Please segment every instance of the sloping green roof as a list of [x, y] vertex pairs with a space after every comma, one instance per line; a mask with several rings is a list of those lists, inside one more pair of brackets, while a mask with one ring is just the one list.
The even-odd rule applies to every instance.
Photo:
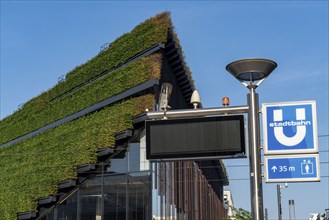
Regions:
[[[77, 109], [68, 109], [76, 107], [74, 104], [68, 105], [58, 102], [57, 96], [62, 102], [63, 94], [103, 73], [121, 64], [125, 63], [128, 59], [141, 52], [159, 43], [168, 41], [168, 28], [172, 27], [171, 21], [168, 12], [157, 15], [150, 19], [139, 25], [129, 33], [125, 34], [113, 42], [108, 49], [103, 51], [93, 58], [84, 64], [77, 67], [66, 75], [66, 80], [59, 83], [49, 90], [25, 103], [22, 109], [0, 121], [0, 144], [4, 143], [10, 140], [18, 137], [51, 122], [67, 115], [74, 113]], [[79, 92], [69, 93], [70, 96], [79, 96]], [[68, 99], [66, 94], [65, 99]]]
[[[78, 177], [76, 170], [77, 165], [96, 162], [96, 153], [98, 149], [115, 145], [114, 134], [121, 131], [132, 127], [132, 116], [143, 112], [146, 108], [153, 109], [154, 95], [144, 95], [139, 97], [124, 100], [88, 115], [45, 131], [35, 136], [10, 145], [0, 149], [0, 182], [1, 186], [0, 195], [0, 219], [16, 219], [16, 212], [32, 211], [37, 209], [37, 198], [57, 194], [57, 185], [59, 181]], [[168, 37], [168, 29], [172, 26], [169, 13], [165, 12], [154, 17], [139, 25], [129, 33], [125, 34], [112, 43], [109, 48], [67, 74], [66, 80], [57, 84], [53, 88], [28, 102], [20, 110], [0, 121], [0, 145], [55, 121], [75, 113], [95, 103], [123, 92], [152, 78], [160, 78], [162, 61], [162, 55], [156, 53], [143, 58], [116, 69], [119, 66], [135, 55], [159, 43], [166, 42]], [[94, 78], [107, 71], [109, 73], [100, 78]]]

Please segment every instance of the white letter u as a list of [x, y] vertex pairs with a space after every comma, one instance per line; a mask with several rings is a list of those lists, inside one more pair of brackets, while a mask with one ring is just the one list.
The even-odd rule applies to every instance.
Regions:
[[[306, 126], [304, 125], [298, 125], [300, 126], [296, 126], [297, 130], [295, 135], [291, 137], [287, 137], [284, 133], [283, 131], [283, 127], [274, 127], [274, 134], [278, 142], [286, 146], [294, 146], [298, 144], [305, 138], [306, 132]], [[303, 108], [300, 108], [296, 109], [296, 120], [305, 120], [305, 109]], [[282, 110], [274, 110], [273, 115], [274, 122], [275, 121], [283, 121]]]

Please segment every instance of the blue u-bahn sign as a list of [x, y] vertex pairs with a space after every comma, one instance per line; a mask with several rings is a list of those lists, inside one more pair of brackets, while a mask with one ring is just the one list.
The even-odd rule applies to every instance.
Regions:
[[262, 105], [263, 121], [264, 152], [266, 155], [273, 154], [284, 154], [307, 153], [314, 153], [318, 152], [317, 128], [316, 105], [316, 101], [300, 101], [296, 102], [267, 103]]

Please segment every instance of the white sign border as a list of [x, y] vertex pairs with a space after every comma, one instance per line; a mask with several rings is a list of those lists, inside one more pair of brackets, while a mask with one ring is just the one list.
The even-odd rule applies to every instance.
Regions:
[[[318, 141], [317, 122], [316, 105], [316, 101], [314, 100], [310, 100], [306, 101], [297, 101], [285, 102], [267, 103], [263, 103], [262, 106], [262, 119], [263, 135], [264, 151], [264, 155], [268, 155], [297, 154], [318, 153]], [[268, 107], [283, 106], [300, 105], [304, 105], [307, 104], [311, 104], [312, 108], [312, 126], [314, 141], [313, 139], [314, 148], [310, 149], [284, 150], [268, 150], [267, 129], [267, 113], [266, 108]]]
[[[264, 171], [265, 181], [267, 183], [277, 183], [296, 182], [320, 182], [320, 162], [319, 155], [317, 154], [301, 154], [297, 155], [280, 155], [264, 156], [264, 161], [265, 173]], [[292, 158], [301, 158], [303, 157], [315, 157], [316, 161], [316, 168], [317, 174], [316, 172], [316, 177], [312, 178], [292, 178], [274, 179], [269, 179], [268, 166], [268, 159], [273, 159]]]

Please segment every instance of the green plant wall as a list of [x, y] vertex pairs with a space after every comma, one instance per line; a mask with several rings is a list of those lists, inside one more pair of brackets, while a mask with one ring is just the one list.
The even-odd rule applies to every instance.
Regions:
[[143, 112], [146, 108], [152, 109], [154, 105], [154, 98], [152, 94], [140, 97], [131, 99], [106, 108], [100, 111], [54, 128], [34, 137], [8, 147], [0, 149], [0, 169], [1, 173], [0, 178], [1, 187], [0, 194], [0, 219], [8, 220], [16, 218], [16, 213], [20, 212], [36, 210], [38, 198], [57, 194], [57, 185], [60, 180], [74, 179], [77, 177], [76, 168], [78, 165], [97, 162], [96, 152], [98, 149], [115, 145], [114, 134], [132, 127], [132, 116]]
[[[90, 60], [74, 69], [66, 75], [66, 80], [57, 84], [51, 89], [32, 99], [23, 106], [22, 109], [0, 121], [0, 143], [3, 143], [40, 127], [43, 122], [38, 122], [44, 120], [36, 117], [32, 123], [30, 117], [38, 114], [52, 114], [52, 112], [48, 112], [46, 113], [47, 105], [53, 105], [50, 101], [77, 86], [91, 79], [100, 74], [126, 62], [130, 58], [139, 53], [157, 44], [168, 41], [168, 28], [172, 28], [172, 23], [168, 12], [164, 12], [147, 20], [134, 28], [131, 32], [125, 34], [110, 44], [108, 49], [100, 53]], [[20, 127], [31, 127], [31, 129], [24, 129]], [[53, 122], [50, 118], [46, 123]], [[16, 125], [13, 125], [14, 121], [16, 121]], [[65, 111], [66, 107], [61, 110]]]
[[1, 137], [0, 138], [0, 143], [4, 143], [55, 121], [70, 115], [96, 103], [105, 99], [121, 93], [152, 78], [160, 79], [162, 54], [154, 54], [141, 59], [115, 71], [96, 81], [54, 101], [45, 105], [38, 111], [36, 111], [32, 108], [27, 108], [23, 109], [18, 113], [19, 117], [12, 117], [8, 120], [3, 121], [0, 126]]

